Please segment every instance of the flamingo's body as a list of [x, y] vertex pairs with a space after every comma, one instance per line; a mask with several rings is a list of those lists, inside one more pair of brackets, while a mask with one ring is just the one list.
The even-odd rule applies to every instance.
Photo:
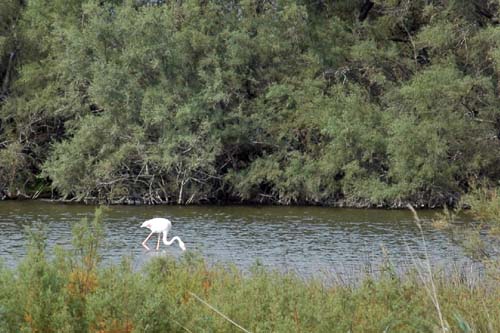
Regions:
[[158, 240], [156, 250], [158, 250], [160, 245], [160, 240], [162, 234], [163, 236], [163, 243], [166, 245], [170, 245], [177, 240], [180, 248], [184, 251], [186, 250], [185, 244], [183, 242], [179, 237], [175, 236], [169, 242], [167, 239], [167, 235], [170, 230], [172, 225], [170, 220], [163, 218], [154, 218], [144, 222], [141, 227], [145, 227], [151, 230], [151, 233], [147, 237], [141, 244], [148, 250], [150, 250], [146, 243], [151, 237], [154, 233], [158, 233]]

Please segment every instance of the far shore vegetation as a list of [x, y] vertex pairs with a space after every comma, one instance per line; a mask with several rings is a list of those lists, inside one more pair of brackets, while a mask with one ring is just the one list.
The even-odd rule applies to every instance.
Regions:
[[361, 207], [405, 207], [408, 202], [417, 207], [456, 207], [462, 198], [477, 190], [494, 191], [500, 181], [500, 2], [496, 0], [400, 0], [345, 0], [333, 1], [299, 0], [51, 0], [1, 0], [0, 5], [0, 199], [45, 198], [76, 202], [164, 204], [232, 203], [301, 204]]

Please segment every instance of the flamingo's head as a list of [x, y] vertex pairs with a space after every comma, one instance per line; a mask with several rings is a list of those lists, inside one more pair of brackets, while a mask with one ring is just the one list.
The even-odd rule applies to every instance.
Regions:
[[180, 247], [182, 251], [186, 251], [186, 247], [183, 241], [179, 239], [179, 247]]

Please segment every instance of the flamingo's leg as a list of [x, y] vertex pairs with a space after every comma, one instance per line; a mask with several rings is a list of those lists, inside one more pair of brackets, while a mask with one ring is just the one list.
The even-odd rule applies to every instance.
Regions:
[[142, 243], [143, 247], [147, 249], [147, 250], [151, 250], [150, 249], [146, 244], [149, 239], [150, 239], [154, 232], [152, 231]]
[[159, 249], [160, 243], [161, 233], [158, 233], [158, 238], [156, 250], [158, 251]]

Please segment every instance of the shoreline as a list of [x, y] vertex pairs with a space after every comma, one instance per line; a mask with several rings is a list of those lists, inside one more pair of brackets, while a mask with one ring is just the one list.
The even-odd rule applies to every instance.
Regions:
[[[373, 204], [364, 202], [351, 204], [344, 201], [339, 201], [332, 203], [311, 203], [307, 202], [299, 203], [290, 203], [286, 204], [277, 202], [251, 200], [239, 201], [215, 201], [193, 202], [180, 204], [174, 201], [156, 201], [152, 203], [142, 199], [135, 199], [129, 198], [117, 200], [100, 200], [96, 198], [73, 199], [51, 198], [40, 197], [34, 198], [25, 195], [12, 198], [6, 196], [0, 197], [0, 201], [38, 201], [51, 203], [70, 204], [76, 204], [94, 206], [102, 205], [119, 206], [121, 205], [126, 206], [257, 206], [280, 207], [314, 207], [335, 208], [358, 209], [402, 210], [406, 210], [409, 203], [416, 209], [421, 209], [438, 210], [444, 208], [446, 204], [432, 204], [432, 205], [407, 201], [401, 201], [397, 203], [389, 204]], [[462, 207], [466, 209], [469, 207]]]

